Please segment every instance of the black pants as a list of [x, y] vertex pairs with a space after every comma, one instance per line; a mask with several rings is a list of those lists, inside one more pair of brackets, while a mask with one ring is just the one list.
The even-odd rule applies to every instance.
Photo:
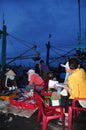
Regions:
[[[68, 107], [72, 105], [72, 103], [73, 99], [69, 99], [69, 96], [61, 96], [61, 106], [65, 109], [65, 113], [68, 113]], [[81, 107], [81, 106], [77, 100], [76, 105], [77, 107]]]
[[69, 96], [61, 96], [61, 105], [65, 110], [65, 112], [67, 112], [68, 102]]

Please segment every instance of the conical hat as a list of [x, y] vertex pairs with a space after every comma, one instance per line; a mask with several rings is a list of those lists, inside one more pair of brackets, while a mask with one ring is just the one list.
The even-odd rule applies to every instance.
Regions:
[[4, 74], [7, 76], [15, 76], [16, 74], [11, 70], [10, 70], [6, 73]]

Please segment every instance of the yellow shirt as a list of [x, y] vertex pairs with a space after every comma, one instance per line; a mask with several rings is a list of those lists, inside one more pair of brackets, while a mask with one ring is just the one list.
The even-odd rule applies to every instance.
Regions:
[[85, 69], [79, 68], [75, 70], [68, 78], [68, 83], [70, 90], [70, 97], [68, 98], [73, 99], [76, 97], [82, 98], [86, 98], [86, 72], [83, 70]]

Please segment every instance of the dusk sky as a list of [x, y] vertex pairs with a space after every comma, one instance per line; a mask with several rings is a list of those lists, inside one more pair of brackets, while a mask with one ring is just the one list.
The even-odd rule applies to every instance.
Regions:
[[[40, 54], [42, 59], [45, 59], [46, 55], [46, 45], [49, 39], [51, 45], [50, 52], [50, 57], [58, 57], [65, 54], [69, 51], [69, 52], [74, 49], [78, 47], [78, 43], [79, 23], [78, 0], [0, 0], [0, 30], [2, 30], [3, 24], [3, 17], [5, 21], [5, 25], [7, 26], [7, 31], [9, 35], [7, 37], [7, 58], [13, 58], [23, 53], [29, 49], [28, 53], [26, 54], [25, 52], [25, 56], [26, 55], [30, 57], [34, 54], [35, 54], [35, 49], [30, 49], [35, 45], [37, 45], [37, 51], [41, 53]], [[80, 0], [80, 6], [81, 34], [81, 46], [79, 47], [86, 49], [86, 0]], [[31, 61], [31, 58], [27, 59], [29, 60], [20, 60], [19, 58], [19, 64], [30, 64], [35, 61]], [[2, 41], [0, 38], [0, 49], [1, 50]], [[51, 34], [51, 38], [49, 38], [49, 34]], [[16, 65], [16, 61], [12, 63]], [[0, 52], [0, 56], [1, 55], [1, 51]]]

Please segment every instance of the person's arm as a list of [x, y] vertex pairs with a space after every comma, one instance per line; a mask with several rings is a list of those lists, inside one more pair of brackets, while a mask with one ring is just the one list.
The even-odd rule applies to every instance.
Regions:
[[54, 87], [55, 90], [58, 90], [58, 86], [56, 84]]
[[34, 76], [31, 76], [30, 78], [29, 85], [35, 84], [34, 83]]

